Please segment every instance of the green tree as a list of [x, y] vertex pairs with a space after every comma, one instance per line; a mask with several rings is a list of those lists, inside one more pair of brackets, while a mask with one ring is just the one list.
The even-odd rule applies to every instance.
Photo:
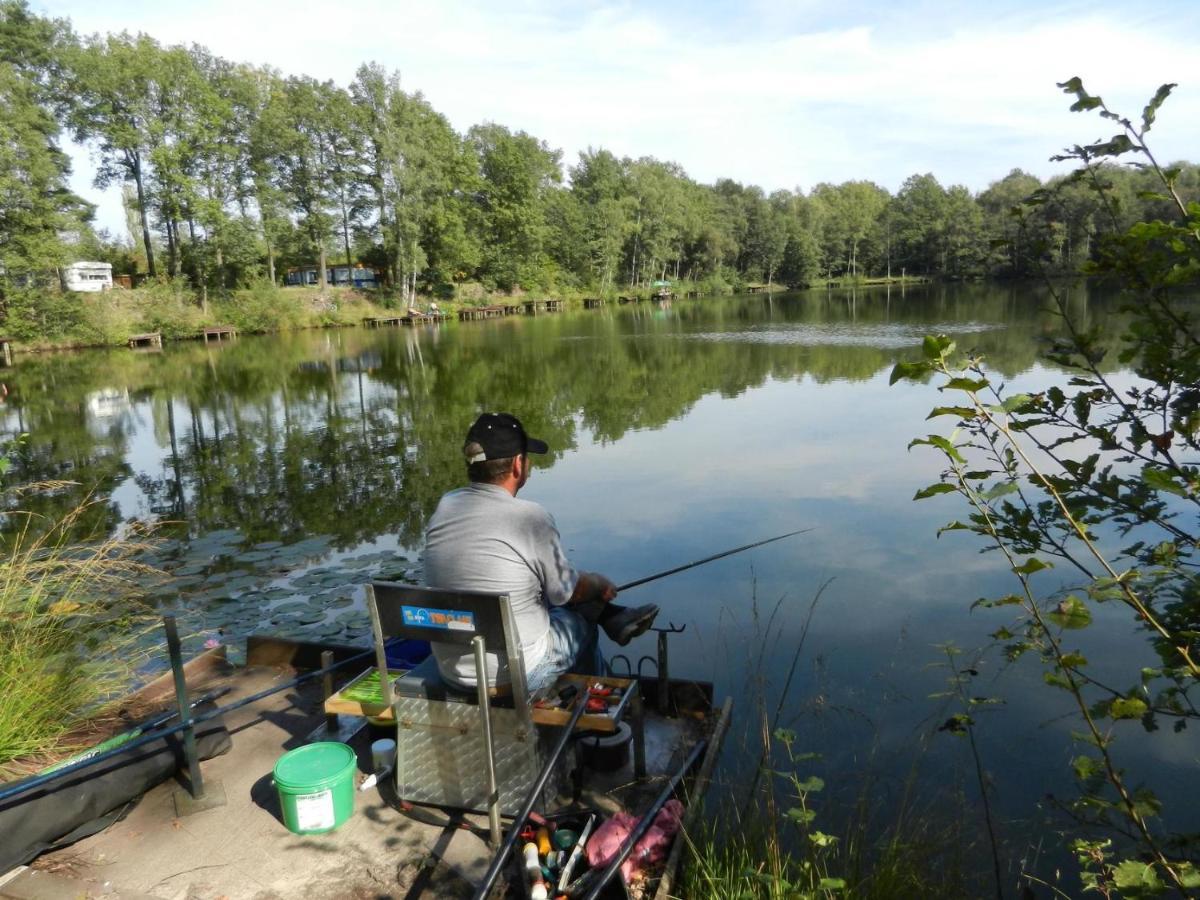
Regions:
[[280, 195], [299, 219], [299, 225], [309, 248], [316, 255], [318, 286], [323, 293], [327, 288], [327, 259], [328, 241], [334, 225], [336, 149], [329, 138], [335, 126], [328, 119], [337, 109], [329, 103], [330, 89], [307, 76], [287, 78], [272, 94], [263, 113], [265, 121], [263, 132], [273, 139], [264, 147], [273, 165], [271, 176]]
[[822, 207], [822, 240], [823, 250], [831, 271], [840, 271], [852, 278], [860, 277], [860, 265], [867, 269], [873, 257], [885, 243], [880, 225], [889, 200], [888, 192], [870, 181], [853, 181], [838, 185], [820, 184], [812, 191], [812, 199]]
[[45, 282], [47, 273], [55, 271], [66, 259], [65, 233], [80, 231], [91, 209], [68, 189], [69, 160], [59, 147], [59, 127], [50, 106], [56, 56], [53, 49], [66, 35], [65, 25], [31, 17], [24, 3], [8, 2], [0, 4], [0, 107], [5, 111], [4, 128], [0, 130], [0, 300], [7, 300], [14, 286]]
[[577, 199], [581, 211], [583, 238], [586, 242], [587, 264], [592, 281], [597, 284], [601, 293], [608, 293], [617, 280], [625, 244], [632, 232], [635, 203], [628, 182], [628, 161], [621, 161], [609, 151], [589, 149], [580, 153], [578, 164], [570, 169], [571, 192]]
[[149, 159], [152, 133], [160, 130], [156, 98], [160, 90], [159, 45], [148, 36], [123, 33], [102, 38], [93, 36], [67, 53], [67, 82], [65, 89], [72, 98], [68, 120], [76, 140], [93, 144], [101, 154], [95, 182], [99, 188], [127, 180], [134, 185], [148, 272], [152, 277], [157, 274], [150, 232]]
[[524, 132], [513, 132], [496, 123], [474, 126], [467, 135], [479, 159], [481, 186], [479, 198], [483, 210], [484, 244], [483, 274], [501, 288], [541, 284], [547, 259], [546, 246], [545, 196], [561, 179], [560, 152]]

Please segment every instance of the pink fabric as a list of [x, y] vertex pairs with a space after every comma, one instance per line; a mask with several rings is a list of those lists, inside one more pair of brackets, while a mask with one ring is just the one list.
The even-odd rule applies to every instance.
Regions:
[[[683, 812], [683, 804], [675, 798], [667, 801], [651, 825], [621, 867], [622, 876], [628, 884], [648, 865], [665, 860], [673, 837], [679, 829]], [[640, 820], [626, 813], [617, 813], [598, 828], [589, 839], [586, 848], [589, 865], [593, 868], [603, 867], [616, 855], [624, 841]]]

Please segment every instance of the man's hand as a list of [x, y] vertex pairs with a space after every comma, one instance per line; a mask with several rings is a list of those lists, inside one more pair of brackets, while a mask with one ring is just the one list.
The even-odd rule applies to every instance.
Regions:
[[588, 572], [580, 572], [575, 589], [570, 599], [571, 604], [594, 602], [606, 603], [612, 601], [617, 595], [616, 585], [608, 578], [598, 573]]

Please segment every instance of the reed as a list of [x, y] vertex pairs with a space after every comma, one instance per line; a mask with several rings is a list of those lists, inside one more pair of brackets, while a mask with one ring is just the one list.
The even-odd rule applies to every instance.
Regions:
[[[87, 730], [80, 726], [128, 686], [139, 664], [145, 660], [144, 642], [139, 641], [151, 621], [143, 599], [145, 587], [159, 574], [136, 559], [147, 547], [145, 530], [129, 526], [115, 535], [96, 540], [79, 540], [78, 531], [95, 499], [89, 499], [54, 521], [16, 508], [4, 513], [4, 535], [0, 542], [0, 648], [0, 780], [17, 777], [86, 742]], [[69, 486], [64, 483], [45, 483], [6, 493], [11, 505], [16, 506], [32, 491], [55, 491]]]
[[[924, 746], [918, 746], [904, 783], [882, 804], [872, 751], [854, 773], [842, 773], [835, 788], [839, 803], [826, 797], [826, 782], [816, 774], [822, 764], [818, 754], [803, 752], [797, 732], [780, 726], [782, 711], [798, 706], [793, 694], [798, 665], [810, 636], [810, 628], [829, 581], [814, 593], [793, 646], [781, 647], [779, 620], [786, 614], [783, 597], [767, 611], [759, 607], [756, 585], [752, 591], [749, 633], [738, 644], [756, 649], [744, 665], [743, 708], [750, 708], [755, 724], [737, 756], [757, 761], [741, 788], [728, 786], [700, 829], [683, 835], [688, 850], [677, 897], [722, 900], [781, 900], [799, 898], [963, 897], [976, 895], [980, 886], [971, 865], [981, 851], [977, 825], [969, 816], [967, 802], [948, 788], [933, 800], [918, 800], [917, 780]], [[784, 662], [782, 685], [773, 688], [767, 674], [767, 657]], [[838, 809], [836, 825], [823, 810]]]

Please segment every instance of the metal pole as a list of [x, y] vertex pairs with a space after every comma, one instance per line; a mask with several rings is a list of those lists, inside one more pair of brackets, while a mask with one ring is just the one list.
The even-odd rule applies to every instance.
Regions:
[[[321, 662], [321, 667], [324, 671], [323, 684], [323, 697], [326, 701], [334, 694], [334, 687], [332, 667], [334, 660], [334, 656], [332, 650], [322, 650], [320, 658]], [[339, 732], [339, 721], [337, 713], [327, 713], [325, 717], [325, 730], [330, 740]]]
[[494, 857], [480, 885], [473, 896], [473, 900], [484, 900], [494, 884], [507, 857], [515, 845], [522, 827], [554, 769], [558, 760], [570, 739], [574, 729], [586, 707], [588, 696], [587, 690], [582, 690], [580, 694], [577, 704], [570, 718], [563, 728], [561, 735], [516, 817], [499, 851]]
[[184, 753], [188, 769], [189, 791], [192, 797], [198, 800], [204, 797], [204, 786], [196, 749], [195, 733], [184, 674], [181, 647], [174, 614], [166, 614], [163, 618], [171, 667], [173, 672], [176, 696], [183, 733]]
[[667, 631], [663, 630], [658, 632], [658, 651], [657, 668], [658, 683], [657, 697], [659, 714], [665, 717], [671, 717], [671, 712], [669, 708], [670, 700], [668, 642]]
[[477, 688], [477, 700], [480, 712], [480, 718], [485, 749], [489, 792], [488, 797], [488, 813], [490, 836], [489, 845], [494, 852], [500, 847], [502, 835], [498, 786], [488, 687], [485, 640], [482, 635], [477, 635], [471, 639], [474, 653]]

